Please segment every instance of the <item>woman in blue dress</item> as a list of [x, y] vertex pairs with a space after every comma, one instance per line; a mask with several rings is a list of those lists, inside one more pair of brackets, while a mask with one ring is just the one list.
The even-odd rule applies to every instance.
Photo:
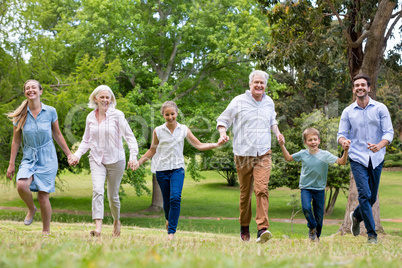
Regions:
[[6, 115], [13, 121], [14, 127], [9, 166], [7, 172], [7, 176], [10, 180], [14, 177], [15, 171], [15, 160], [18, 153], [21, 142], [23, 139], [23, 157], [16, 177], [17, 183], [17, 190], [21, 198], [27, 206], [29, 211], [24, 221], [24, 225], [30, 225], [33, 221], [37, 209], [33, 201], [32, 192], [38, 192], [38, 199], [41, 211], [43, 227], [42, 233], [47, 236], [50, 232], [51, 206], [49, 199], [49, 194], [55, 191], [55, 179], [58, 168], [58, 161], [52, 135], [68, 158], [70, 163], [72, 155], [59, 128], [57, 113], [55, 109], [40, 102], [40, 97], [43, 91], [42, 87], [38, 81], [34, 80], [27, 80], [24, 85], [24, 93], [27, 99], [13, 112]]

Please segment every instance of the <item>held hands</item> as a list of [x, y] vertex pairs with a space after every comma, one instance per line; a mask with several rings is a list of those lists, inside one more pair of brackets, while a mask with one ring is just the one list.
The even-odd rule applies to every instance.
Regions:
[[280, 135], [277, 135], [277, 139], [279, 143], [280, 146], [283, 146], [285, 143], [285, 139], [283, 135], [282, 134], [278, 134]]
[[[220, 133], [220, 137], [218, 141], [218, 144], [221, 145], [229, 141], [230, 138], [229, 137], [226, 133], [226, 132], [224, 133]], [[224, 143], [220, 143], [222, 138], [223, 142]]]
[[229, 137], [225, 134], [226, 135], [222, 135], [219, 139], [217, 143], [218, 145], [218, 147], [224, 144], [229, 141]]
[[130, 160], [127, 164], [127, 169], [131, 169], [133, 171], [137, 170], [139, 168], [139, 164], [138, 161], [134, 160]]
[[343, 150], [348, 151], [350, 147], [351, 140], [347, 139], [346, 139], [342, 142], [341, 146], [342, 145]]
[[68, 162], [70, 166], [74, 166], [74, 167], [78, 164], [80, 159], [76, 156], [72, 154], [68, 156]]

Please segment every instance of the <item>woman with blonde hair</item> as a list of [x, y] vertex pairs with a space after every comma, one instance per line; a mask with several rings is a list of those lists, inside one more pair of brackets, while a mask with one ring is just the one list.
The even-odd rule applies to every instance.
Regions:
[[68, 158], [70, 163], [72, 155], [59, 128], [57, 113], [54, 107], [48, 106], [41, 102], [40, 97], [43, 92], [41, 84], [35, 80], [27, 80], [24, 85], [24, 93], [27, 99], [13, 112], [6, 114], [14, 125], [13, 136], [9, 166], [7, 170], [7, 176], [10, 180], [14, 177], [15, 171], [15, 160], [18, 153], [21, 142], [23, 140], [23, 157], [16, 177], [17, 183], [17, 190], [21, 198], [25, 203], [29, 210], [24, 222], [25, 225], [30, 225], [33, 221], [37, 209], [33, 201], [32, 192], [38, 192], [38, 200], [40, 206], [43, 226], [42, 233], [47, 236], [50, 232], [51, 206], [49, 199], [49, 194], [55, 191], [55, 179], [58, 168], [58, 161], [55, 147], [53, 141], [54, 138]]
[[81, 157], [90, 149], [89, 158], [93, 188], [92, 211], [92, 217], [95, 222], [96, 228], [90, 232], [90, 236], [100, 236], [104, 214], [104, 187], [105, 181], [107, 181], [109, 204], [114, 222], [113, 236], [119, 236], [121, 227], [120, 218], [120, 210], [119, 189], [122, 178], [124, 174], [125, 164], [125, 156], [122, 139], [122, 136], [126, 141], [130, 150], [130, 158], [127, 167], [133, 169], [138, 166], [137, 160], [138, 146], [136, 139], [122, 111], [115, 109], [116, 103], [115, 97], [111, 89], [105, 85], [100, 85], [90, 94], [88, 106], [95, 109], [87, 115], [85, 130], [82, 141], [79, 146], [78, 150], [74, 153], [72, 164], [76, 165]]

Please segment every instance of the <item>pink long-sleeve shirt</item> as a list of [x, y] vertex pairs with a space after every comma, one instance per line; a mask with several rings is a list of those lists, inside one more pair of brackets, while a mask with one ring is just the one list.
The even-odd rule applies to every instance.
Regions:
[[137, 160], [138, 150], [138, 146], [137, 141], [122, 111], [110, 107], [106, 112], [106, 117], [100, 124], [95, 115], [96, 110], [95, 110], [88, 114], [86, 121], [86, 126], [82, 141], [79, 146], [78, 150], [73, 154], [79, 158], [90, 149], [90, 155], [97, 164], [111, 164], [119, 161], [125, 159], [122, 137], [124, 138], [128, 145], [130, 152], [130, 160]]

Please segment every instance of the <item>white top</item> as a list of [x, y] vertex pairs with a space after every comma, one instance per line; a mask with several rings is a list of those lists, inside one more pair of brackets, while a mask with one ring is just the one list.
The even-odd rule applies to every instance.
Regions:
[[155, 128], [156, 135], [159, 141], [155, 154], [152, 158], [151, 172], [154, 173], [157, 171], [171, 170], [185, 167], [183, 152], [184, 146], [184, 139], [186, 138], [188, 130], [187, 126], [178, 123], [172, 134], [165, 124], [162, 125]]
[[78, 150], [73, 154], [79, 158], [90, 149], [90, 155], [97, 164], [112, 164], [125, 159], [125, 155], [122, 138], [123, 136], [127, 143], [130, 151], [130, 160], [137, 160], [138, 146], [136, 139], [124, 115], [124, 113], [119, 110], [110, 107], [106, 112], [106, 117], [100, 124], [95, 115], [95, 110], [88, 114], [86, 121], [86, 126], [82, 141], [79, 146]]
[[245, 93], [237, 96], [233, 99], [223, 113], [217, 118], [217, 126], [224, 126], [227, 130], [233, 123], [233, 132], [234, 136], [233, 143], [233, 153], [240, 156], [258, 156], [263, 155], [271, 149], [271, 126], [277, 125], [275, 108], [273, 100], [264, 93], [262, 101], [258, 102], [252, 97], [250, 90], [247, 90]]

